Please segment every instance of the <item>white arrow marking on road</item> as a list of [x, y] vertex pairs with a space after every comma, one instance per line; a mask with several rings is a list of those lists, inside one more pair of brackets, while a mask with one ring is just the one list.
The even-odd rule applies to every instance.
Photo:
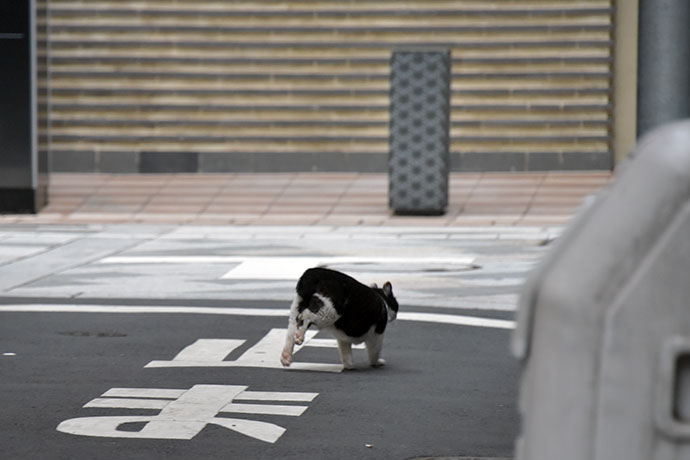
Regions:
[[[27, 304], [25, 305], [0, 305], [0, 313], [7, 312], [36, 313], [115, 313], [138, 314], [190, 314], [213, 315], [249, 316], [268, 317], [288, 317], [289, 309], [236, 308], [212, 307], [147, 306], [97, 305], [57, 305]], [[396, 320], [428, 322], [453, 325], [507, 329], [515, 329], [515, 321], [459, 315], [415, 312], [399, 312]]]

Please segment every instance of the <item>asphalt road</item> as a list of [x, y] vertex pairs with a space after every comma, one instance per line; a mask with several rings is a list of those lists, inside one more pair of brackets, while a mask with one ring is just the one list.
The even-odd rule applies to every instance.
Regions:
[[[356, 371], [338, 372], [338, 354], [326, 333], [316, 335], [294, 356], [304, 370], [276, 368], [278, 356], [274, 339], [286, 325], [286, 302], [256, 301], [166, 301], [33, 298], [20, 299], [0, 298], [0, 433], [2, 458], [21, 459], [226, 459], [406, 459], [429, 456], [511, 457], [518, 428], [517, 399], [518, 366], [507, 350], [511, 330], [489, 322], [479, 327], [416, 319], [412, 315], [389, 325], [382, 354], [388, 364], [379, 370], [366, 367], [366, 351], [355, 350]], [[448, 316], [512, 320], [512, 311], [448, 310], [406, 306], [405, 313], [422, 312], [444, 318]], [[117, 310], [122, 305], [138, 305], [136, 312]], [[252, 309], [247, 316], [239, 308]]]
[[[0, 226], [0, 458], [17, 459], [300, 459], [409, 459], [421, 457], [513, 457], [513, 443], [518, 431], [517, 398], [518, 363], [509, 355], [509, 341], [519, 289], [527, 274], [561, 230], [557, 228], [464, 228], [208, 227], [137, 225], [67, 226]], [[367, 283], [391, 281], [402, 311], [387, 333], [382, 354], [388, 364], [382, 369], [368, 369], [365, 350], [355, 350], [356, 371], [341, 372], [336, 345], [326, 334], [313, 335], [295, 357], [296, 362], [288, 371], [280, 366], [279, 357], [295, 282], [305, 267], [317, 265], [340, 269]]]

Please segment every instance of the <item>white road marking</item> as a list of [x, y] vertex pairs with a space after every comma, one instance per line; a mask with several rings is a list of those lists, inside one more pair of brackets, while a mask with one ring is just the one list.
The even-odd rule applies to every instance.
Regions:
[[142, 399], [120, 398], [96, 398], [84, 405], [87, 408], [117, 408], [140, 409], [162, 409], [168, 405], [171, 401], [166, 399]]
[[[224, 360], [233, 350], [243, 344], [245, 340], [205, 339], [199, 339], [185, 348], [170, 361], [155, 360], [148, 363], [145, 368], [207, 367], [243, 367], [277, 369], [283, 369], [279, 359], [283, 346], [287, 329], [274, 328], [270, 330], [264, 337], [235, 360], [229, 361]], [[294, 362], [287, 370], [302, 370], [326, 372], [342, 372], [342, 365], [338, 364], [303, 362]], [[295, 354], [304, 347], [311, 346], [311, 343], [318, 331], [311, 330], [306, 333], [304, 343], [296, 347]], [[331, 346], [336, 349], [336, 343], [333, 339]], [[323, 342], [319, 342], [319, 346], [326, 346]]]
[[[236, 360], [237, 366], [250, 367], [267, 367], [279, 369], [283, 367], [279, 359], [285, 340], [287, 329], [274, 328], [269, 331], [259, 342], [244, 353]], [[315, 370], [339, 372], [342, 370], [340, 365], [333, 365], [325, 363], [308, 363], [309, 367], [313, 364]], [[306, 332], [303, 344], [295, 347], [295, 353], [307, 346], [318, 332], [318, 331], [311, 330]], [[303, 370], [306, 363], [300, 363], [297, 369]]]
[[[309, 347], [333, 348], [337, 348], [337, 341], [334, 339], [312, 339], [309, 343]], [[351, 348], [358, 349], [366, 349], [364, 342], [360, 344], [352, 344]]]
[[256, 258], [248, 258], [222, 276], [221, 279], [239, 279], [262, 280], [293, 280], [297, 279], [309, 268], [319, 266], [323, 264], [323, 258], [299, 257], [258, 257]]
[[254, 280], [293, 280], [299, 278], [306, 269], [318, 266], [329, 266], [342, 264], [367, 266], [381, 264], [391, 264], [403, 267], [410, 264], [419, 265], [429, 265], [446, 269], [464, 270], [472, 268], [472, 264], [475, 258], [470, 256], [444, 257], [369, 257], [335, 256], [306, 257], [298, 256], [271, 257], [251, 256], [113, 256], [102, 259], [99, 263], [106, 264], [239, 264], [221, 277], [221, 279]]
[[229, 256], [113, 256], [100, 259], [100, 264], [221, 264], [242, 263], [247, 257]]
[[263, 401], [271, 401], [294, 402], [311, 402], [319, 393], [295, 392], [270, 392], [248, 391], [244, 391], [233, 400]]
[[[328, 256], [326, 257], [257, 257], [247, 258], [241, 263], [221, 277], [221, 279], [281, 280], [291, 280], [298, 279], [308, 268], [320, 266], [325, 267], [344, 264], [367, 267], [372, 265], [390, 264], [402, 267], [408, 264], [440, 266], [444, 268], [455, 267], [455, 269], [470, 269], [475, 257], [434, 257], [430, 258], [406, 257], [364, 257]], [[351, 272], [360, 272], [355, 268], [351, 268]]]
[[25, 305], [0, 305], [0, 312], [69, 313], [107, 313], [130, 314], [190, 314], [244, 316], [287, 317], [289, 313], [287, 309], [272, 309], [209, 307], [153, 306], [104, 305], [58, 305], [36, 304], [27, 304]]
[[[83, 417], [66, 420], [58, 425], [57, 430], [65, 433], [84, 436], [122, 438], [163, 439], [192, 439], [208, 424], [218, 425], [268, 443], [275, 443], [286, 430], [282, 427], [271, 423], [216, 416], [220, 413], [232, 413], [266, 415], [299, 416], [306, 410], [308, 406], [294, 405], [256, 404], [233, 403], [234, 400], [286, 401], [312, 401], [319, 393], [246, 392], [246, 386], [230, 385], [195, 385], [190, 390], [163, 389], [114, 388], [84, 405], [87, 408], [156, 409], [161, 411], [157, 416], [107, 416]], [[140, 431], [124, 431], [117, 428], [126, 423], [145, 423]], [[126, 395], [134, 397], [106, 397], [104, 396]]]
[[222, 412], [251, 414], [272, 415], [299, 416], [308, 408], [305, 406], [277, 405], [268, 405], [246, 404], [231, 403], [223, 407]]
[[[154, 314], [191, 314], [214, 315], [249, 316], [268, 317], [288, 317], [289, 309], [238, 308], [220, 307], [145, 306], [99, 305], [61, 305], [31, 304], [17, 305], [0, 305], [0, 313], [6, 312], [35, 313], [99, 313]], [[396, 320], [409, 321], [416, 321], [465, 326], [484, 327], [504, 329], [512, 329], [516, 326], [514, 321], [485, 318], [461, 315], [415, 312], [400, 312]]]
[[107, 397], [134, 398], [154, 398], [173, 399], [177, 399], [183, 395], [187, 390], [147, 388], [112, 388], [104, 393], [102, 396]]
[[12, 356], [16, 356], [16, 353], [10, 352], [7, 352], [3, 353], [3, 356], [12, 357]]
[[505, 320], [467, 316], [429, 313], [405, 312], [399, 312], [396, 320], [427, 322], [447, 324], [452, 324], [462, 326], [468, 326], [503, 329], [515, 329], [515, 322], [510, 320]]
[[175, 356], [174, 360], [185, 361], [215, 362], [222, 361], [235, 349], [244, 343], [244, 340], [220, 339], [199, 339], [193, 344], [185, 348]]

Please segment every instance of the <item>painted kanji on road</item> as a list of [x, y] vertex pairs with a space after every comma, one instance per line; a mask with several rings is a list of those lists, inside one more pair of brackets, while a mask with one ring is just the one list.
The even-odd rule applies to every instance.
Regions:
[[[114, 388], [86, 404], [84, 408], [115, 408], [161, 410], [157, 415], [139, 416], [97, 416], [73, 418], [62, 422], [57, 427], [58, 431], [75, 435], [101, 437], [157, 439], [191, 439], [208, 425], [213, 424], [268, 443], [275, 443], [285, 432], [285, 428], [272, 423], [219, 416], [226, 413], [264, 415], [300, 416], [308, 406], [292, 404], [287, 405], [269, 404], [265, 402], [311, 402], [319, 393], [293, 392], [273, 392], [247, 391], [247, 386], [235, 385], [195, 385], [189, 390], [174, 389]], [[133, 423], [143, 425], [136, 431], [120, 428], [133, 427]], [[236, 401], [251, 401], [255, 403], [242, 403]]]
[[[199, 339], [182, 350], [171, 360], [165, 361], [157, 360], [149, 362], [145, 367], [149, 368], [170, 367], [248, 367], [274, 369], [303, 370], [325, 372], [340, 372], [344, 369], [341, 364], [337, 364], [310, 362], [294, 362], [289, 368], [285, 368], [280, 362], [280, 356], [283, 349], [287, 328], [273, 328], [254, 345], [234, 360], [226, 360], [227, 356], [237, 348], [244, 344], [245, 340], [227, 339], [211, 339], [207, 338]], [[336, 340], [332, 339], [320, 339], [314, 338], [318, 331], [311, 330], [306, 333], [304, 343], [296, 347], [295, 354], [305, 347], [314, 347], [337, 348]], [[333, 359], [337, 360], [337, 353], [333, 353]], [[362, 345], [354, 348], [362, 348]]]

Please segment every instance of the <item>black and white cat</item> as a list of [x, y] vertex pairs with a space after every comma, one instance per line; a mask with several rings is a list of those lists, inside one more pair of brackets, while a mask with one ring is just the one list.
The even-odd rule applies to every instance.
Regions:
[[399, 306], [392, 292], [392, 285], [387, 281], [381, 289], [375, 285], [369, 287], [341, 272], [324, 268], [311, 268], [304, 272], [297, 283], [296, 290], [297, 294], [291, 306], [286, 341], [281, 357], [281, 363], [285, 366], [291, 366], [294, 343], [301, 344], [304, 340], [306, 330], [312, 324], [323, 330], [327, 330], [333, 334], [337, 340], [341, 360], [345, 369], [353, 369], [351, 345], [364, 342], [367, 348], [370, 365], [377, 367], [386, 363], [380, 358], [383, 341], [383, 334], [388, 323], [396, 318]]

